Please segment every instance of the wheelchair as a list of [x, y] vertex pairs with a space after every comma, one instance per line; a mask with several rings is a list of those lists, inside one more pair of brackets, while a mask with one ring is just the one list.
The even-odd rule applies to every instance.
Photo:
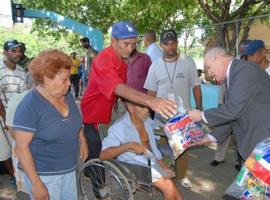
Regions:
[[[83, 164], [80, 170], [78, 179], [79, 191], [81, 195], [83, 200], [97, 199], [106, 200], [134, 200], [134, 196], [136, 195], [136, 191], [141, 191], [148, 195], [148, 199], [153, 199], [154, 188], [152, 184], [151, 167], [150, 157], [148, 160], [148, 166], [145, 166], [127, 163], [115, 160], [110, 160], [102, 161], [98, 159], [92, 159]], [[101, 139], [105, 138], [107, 135], [103, 125], [99, 125], [98, 127]]]
[[92, 197], [96, 196], [97, 199], [108, 200], [134, 200], [134, 195], [136, 191], [142, 191], [146, 193], [149, 198], [147, 199], [152, 199], [153, 195], [153, 190], [151, 172], [151, 167], [132, 164], [122, 162], [115, 160], [101, 161], [98, 159], [91, 159], [84, 164], [81, 169], [79, 175], [79, 187], [83, 200], [95, 199]]

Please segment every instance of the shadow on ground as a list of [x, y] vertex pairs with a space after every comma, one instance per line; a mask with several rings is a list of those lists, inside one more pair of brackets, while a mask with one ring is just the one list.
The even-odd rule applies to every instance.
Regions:
[[211, 200], [217, 200], [222, 199], [223, 193], [232, 182], [236, 176], [238, 172], [234, 168], [234, 148], [230, 147], [228, 151], [225, 163], [219, 165], [214, 167], [209, 164], [214, 158], [214, 152], [215, 146], [202, 146], [198, 147], [194, 147], [190, 149], [190, 158], [188, 175], [193, 184], [191, 191], [197, 194], [199, 194], [206, 199]]
[[[184, 194], [186, 200], [218, 200], [222, 199], [223, 193], [237, 175], [237, 171], [234, 169], [234, 152], [232, 147], [230, 147], [226, 158], [226, 162], [218, 166], [214, 167], [208, 164], [214, 159], [214, 153], [213, 146], [202, 146], [198, 147], [194, 147], [190, 149], [190, 164], [188, 174], [193, 186], [190, 190], [180, 187], [180, 183], [177, 184]], [[11, 200], [15, 199], [15, 188], [9, 184], [7, 175], [0, 175], [0, 199], [4, 199]], [[27, 195], [21, 193], [17, 193], [17, 200], [26, 200], [28, 199]], [[141, 200], [142, 199], [147, 199], [145, 194], [139, 193], [135, 194], [135, 199]], [[156, 193], [153, 199], [156, 200], [163, 199], [159, 193]]]

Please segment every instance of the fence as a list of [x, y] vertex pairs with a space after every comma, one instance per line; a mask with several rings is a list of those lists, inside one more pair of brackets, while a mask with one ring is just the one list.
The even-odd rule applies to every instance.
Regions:
[[[270, 14], [265, 15], [230, 21], [222, 23], [216, 24], [201, 28], [185, 29], [178, 32], [180, 36], [179, 41], [180, 51], [185, 53], [189, 55], [194, 58], [197, 62], [196, 63], [202, 64], [203, 56], [205, 49], [211, 47], [218, 45], [226, 48], [232, 53], [236, 56], [239, 56], [239, 45], [243, 40], [248, 39], [260, 39], [264, 41], [266, 45], [267, 52], [269, 53], [267, 55], [270, 59]], [[198, 68], [202, 68], [202, 66], [198, 66]]]

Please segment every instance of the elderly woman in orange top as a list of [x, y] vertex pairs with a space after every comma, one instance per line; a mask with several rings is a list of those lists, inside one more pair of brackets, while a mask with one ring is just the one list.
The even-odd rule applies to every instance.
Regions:
[[78, 147], [80, 150], [80, 155], [83, 161], [88, 157], [88, 148], [84, 134], [82, 130], [82, 120], [80, 114], [73, 97], [68, 91], [70, 86], [70, 81], [69, 79], [72, 62], [69, 56], [58, 50], [45, 50], [38, 55], [29, 65], [29, 69], [37, 86], [27, 94], [18, 106], [14, 117], [13, 126], [15, 130], [15, 137], [16, 143], [15, 150], [18, 156], [20, 164], [18, 167], [23, 169], [25, 173], [25, 182], [30, 194], [31, 199], [45, 200], [50, 199], [64, 200], [65, 199], [74, 200], [78, 199], [77, 195], [75, 169], [76, 168]]

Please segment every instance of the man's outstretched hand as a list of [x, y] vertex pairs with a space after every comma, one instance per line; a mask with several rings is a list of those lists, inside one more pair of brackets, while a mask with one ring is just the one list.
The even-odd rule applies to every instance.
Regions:
[[188, 114], [192, 121], [196, 121], [195, 122], [203, 120], [202, 119], [202, 111], [195, 109], [191, 110], [188, 112]]
[[151, 109], [160, 114], [165, 118], [167, 119], [173, 117], [176, 113], [177, 106], [176, 102], [163, 98], [153, 98], [149, 103], [149, 105], [148, 105]]

